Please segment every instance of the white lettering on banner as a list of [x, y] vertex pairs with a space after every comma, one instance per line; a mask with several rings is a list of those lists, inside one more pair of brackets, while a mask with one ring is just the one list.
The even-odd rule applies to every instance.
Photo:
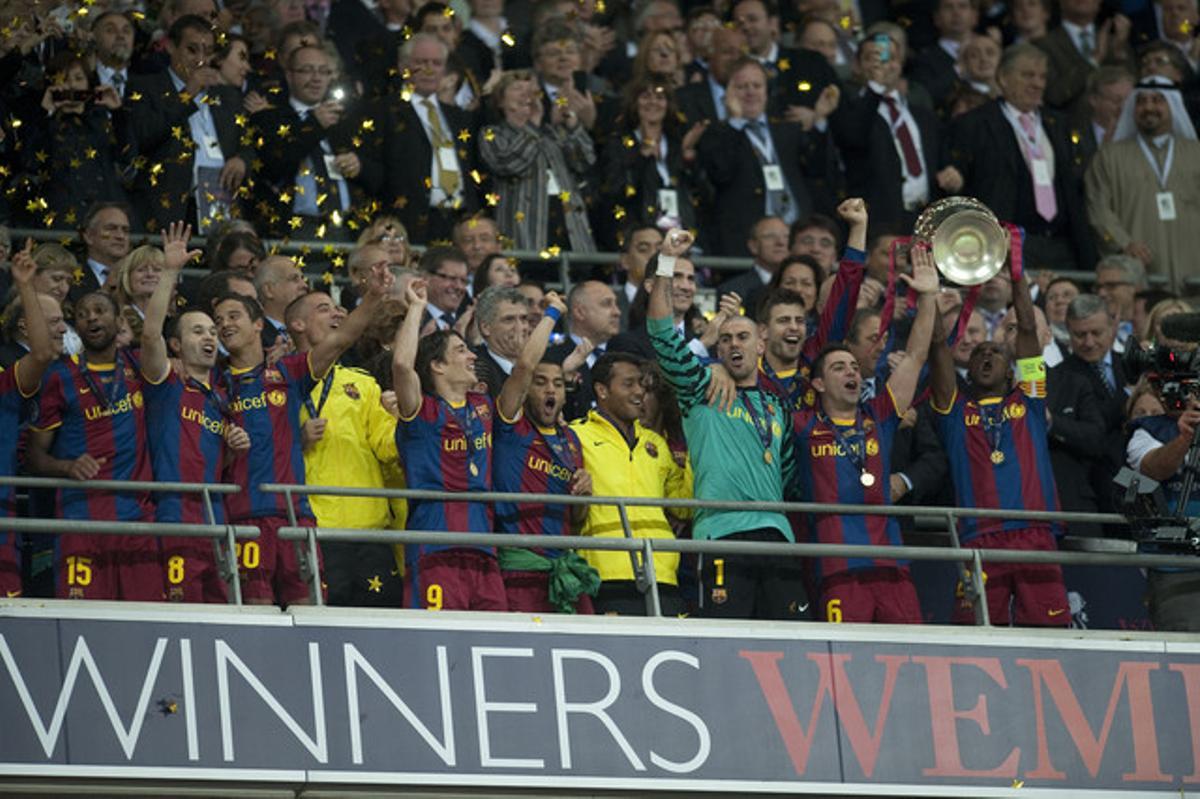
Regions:
[[[592, 715], [602, 722], [619, 746], [634, 769], [638, 771], [645, 771], [646, 767], [606, 710], [615, 703], [620, 693], [620, 674], [615, 664], [609, 658], [598, 652], [579, 649], [551, 649], [555, 701], [555, 707], [562, 769], [572, 769], [572, 763], [568, 722], [568, 713], [578, 713]], [[605, 670], [609, 682], [608, 691], [602, 699], [592, 702], [567, 702], [563, 669], [563, 664], [567, 659], [588, 661], [598, 664]]]
[[192, 761], [199, 760], [199, 746], [197, 730], [195, 684], [190, 639], [184, 638], [180, 640], [181, 671], [183, 686], [183, 711], [185, 718], [185, 722], [187, 741], [188, 759]]
[[354, 764], [363, 764], [362, 735], [357, 673], [359, 669], [368, 677], [446, 765], [452, 767], [457, 766], [449, 676], [447, 647], [439, 645], [436, 649], [438, 668], [438, 683], [442, 721], [442, 741], [438, 740], [353, 644], [345, 643], [344, 649], [345, 675], [346, 679], [352, 760]]
[[214, 646], [217, 666], [218, 694], [220, 709], [223, 759], [228, 762], [234, 761], [233, 731], [228, 673], [231, 664], [267, 705], [317, 761], [321, 763], [328, 763], [328, 751], [320, 661], [320, 644], [312, 641], [308, 646], [310, 662], [315, 738], [310, 738], [299, 724], [257, 677], [222, 639], [215, 639]]
[[700, 716], [663, 698], [654, 685], [654, 674], [660, 665], [667, 662], [676, 662], [683, 663], [699, 671], [700, 667], [699, 659], [692, 655], [683, 652], [667, 650], [657, 653], [646, 662], [642, 672], [642, 685], [643, 691], [650, 702], [667, 713], [686, 722], [694, 728], [699, 739], [697, 751], [693, 758], [683, 763], [678, 763], [662, 757], [653, 750], [650, 751], [650, 760], [656, 766], [666, 771], [677, 773], [688, 773], [696, 770], [706, 762], [711, 751], [711, 737], [708, 727]]
[[531, 713], [538, 713], [537, 703], [511, 702], [489, 702], [486, 697], [484, 670], [484, 659], [488, 657], [531, 658], [535, 655], [531, 648], [479, 647], [471, 647], [477, 729], [479, 742], [481, 766], [488, 767], [544, 769], [545, 761], [540, 758], [493, 758], [491, 754], [491, 745], [487, 718], [488, 712]]
[[47, 757], [52, 759], [81, 666], [86, 668], [107, 716], [127, 759], [132, 760], [143, 723], [146, 717], [150, 698], [167, 645], [168, 638], [158, 638], [142, 686], [141, 692], [128, 729], [123, 724], [104, 679], [83, 636], [78, 636], [49, 725], [44, 724], [5, 638], [0, 633], [0, 658], [8, 670], [23, 706]]

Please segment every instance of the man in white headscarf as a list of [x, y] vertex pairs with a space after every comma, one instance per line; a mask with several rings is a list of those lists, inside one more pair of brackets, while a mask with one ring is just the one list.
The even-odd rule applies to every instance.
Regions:
[[1142, 260], [1149, 273], [1166, 275], [1176, 289], [1200, 251], [1200, 142], [1185, 109], [1181, 93], [1173, 82], [1158, 75], [1144, 78], [1127, 99], [1111, 142], [1101, 148], [1086, 173], [1085, 182], [1089, 221], [1095, 231], [1102, 254], [1122, 252]]

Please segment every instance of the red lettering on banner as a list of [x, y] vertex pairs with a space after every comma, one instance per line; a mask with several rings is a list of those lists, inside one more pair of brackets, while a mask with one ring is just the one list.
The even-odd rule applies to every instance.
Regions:
[[797, 774], [804, 775], [816, 727], [825, 698], [829, 696], [842, 727], [867, 778], [872, 776], [888, 715], [899, 667], [910, 658], [900, 655], [877, 655], [874, 660], [886, 666], [884, 682], [873, 731], [869, 730], [851, 682], [845, 671], [845, 664], [852, 657], [848, 654], [810, 653], [807, 658], [817, 664], [819, 677], [807, 732], [799, 721], [790, 694], [779, 671], [778, 663], [784, 656], [782, 652], [761, 652], [742, 650], [739, 655], [749, 661]]
[[1168, 670], [1180, 673], [1183, 679], [1187, 699], [1189, 724], [1188, 726], [1191, 733], [1192, 755], [1194, 771], [1183, 778], [1184, 782], [1193, 783], [1200, 782], [1200, 664], [1171, 664]]
[[1046, 734], [1042, 683], [1048, 688], [1062, 720], [1091, 776], [1097, 777], [1123, 687], [1127, 687], [1135, 765], [1135, 771], [1122, 775], [1123, 781], [1168, 782], [1172, 779], [1161, 771], [1149, 678], [1149, 673], [1159, 669], [1159, 663], [1138, 661], [1121, 663], [1115, 679], [1099, 734], [1094, 735], [1059, 660], [1016, 659], [1016, 664], [1029, 669], [1033, 685], [1036, 731], [1038, 743], [1037, 768], [1027, 774], [1027, 778], [1065, 780], [1067, 775], [1053, 766]]
[[991, 658], [913, 656], [913, 662], [922, 664], [925, 669], [931, 719], [932, 744], [935, 762], [934, 768], [923, 768], [923, 775], [935, 777], [978, 777], [995, 778], [1016, 776], [1021, 749], [1015, 746], [1000, 765], [992, 769], [967, 769], [962, 762], [956, 726], [959, 719], [971, 720], [979, 727], [983, 735], [990, 735], [990, 724], [988, 716], [986, 694], [980, 694], [974, 707], [969, 710], [959, 710], [955, 708], [951, 667], [956, 665], [976, 667], [985, 673], [1003, 689], [1007, 689], [1007, 682], [998, 658]]

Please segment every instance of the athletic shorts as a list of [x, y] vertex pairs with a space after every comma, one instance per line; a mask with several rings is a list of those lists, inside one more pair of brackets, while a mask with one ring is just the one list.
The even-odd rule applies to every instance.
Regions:
[[[237, 541], [237, 559], [244, 600], [268, 600], [284, 607], [311, 599], [309, 585], [300, 574], [295, 542], [279, 540], [278, 528], [289, 525], [288, 519], [281, 517], [258, 517], [235, 522], [244, 525], [257, 526], [260, 530], [259, 539]], [[310, 519], [299, 519], [298, 527], [316, 527], [316, 522]]]
[[[1068, 627], [1071, 615], [1061, 568], [1058, 564], [1012, 563], [991, 563], [984, 561], [983, 566], [990, 621], [992, 625], [1051, 626]], [[970, 548], [983, 549], [1057, 551], [1054, 533], [1044, 529], [1026, 529], [1017, 531], [1001, 531], [979, 535], [965, 544]], [[974, 603], [965, 597], [961, 581], [956, 590], [954, 623], [975, 624]]]
[[[775, 620], [801, 620], [811, 618], [810, 601], [805, 587], [802, 563], [799, 558], [771, 556], [725, 555], [718, 556], [711, 554], [700, 555], [700, 609], [703, 616], [711, 618], [733, 618]], [[760, 529], [727, 535], [720, 540], [786, 543], [787, 539], [776, 529]]]
[[451, 548], [421, 555], [416, 564], [408, 568], [406, 607], [432, 610], [508, 611], [506, 591], [497, 559], [494, 555], [477, 549]]
[[[509, 612], [545, 613], [561, 613], [558, 609], [549, 602], [549, 573], [529, 571], [501, 571], [504, 584]], [[582, 594], [576, 599], [575, 612], [580, 615], [592, 615], [594, 611], [591, 597], [587, 594]]]
[[165, 597], [163, 572], [160, 559], [159, 540], [153, 537], [67, 534], [59, 537], [56, 594], [59, 598], [142, 601], [162, 601]]
[[[638, 590], [636, 582], [632, 580], [604, 581], [592, 603], [596, 614], [628, 616], [648, 616], [645, 595]], [[661, 615], [665, 618], [681, 618], [687, 615], [687, 609], [677, 585], [658, 583]]]
[[829, 622], [918, 624], [922, 622], [922, 614], [916, 591], [907, 568], [884, 567], [843, 572], [829, 576], [822, 581], [820, 617]]
[[0, 534], [0, 598], [10, 598], [22, 596], [22, 583], [19, 559], [17, 555], [16, 534]]
[[194, 603], [228, 603], [228, 588], [217, 567], [213, 539], [164, 539], [161, 559], [167, 601]]

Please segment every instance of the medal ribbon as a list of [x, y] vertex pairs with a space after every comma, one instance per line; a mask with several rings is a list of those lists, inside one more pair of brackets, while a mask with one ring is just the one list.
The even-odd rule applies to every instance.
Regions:
[[121, 364], [120, 350], [115, 355], [112, 381], [106, 389], [102, 381], [98, 379], [88, 365], [86, 354], [81, 352], [79, 356], [81, 369], [85, 382], [101, 404], [106, 410], [110, 410], [120, 398], [120, 389], [124, 384], [124, 380], [119, 380], [117, 371]]
[[565, 442], [565, 446], [558, 442], [560, 437], [556, 426], [556, 435], [548, 436], [534, 426], [539, 438], [544, 442], [551, 453], [552, 458], [573, 473], [580, 468], [578, 458], [570, 438], [565, 432], [561, 434], [561, 439]]
[[743, 405], [746, 409], [756, 433], [764, 447], [764, 451], [770, 451], [773, 438], [773, 432], [771, 426], [771, 418], [760, 417], [754, 407], [753, 403], [748, 400], [748, 391], [738, 392]]
[[305, 396], [304, 401], [305, 406], [309, 413], [311, 418], [318, 418], [328, 398], [332, 384], [336, 367], [331, 367], [322, 382], [321, 394], [318, 403], [314, 406], [311, 395]]
[[478, 421], [479, 417], [469, 399], [466, 400], [462, 414], [445, 400], [439, 398], [455, 419], [463, 431], [465, 442], [466, 460], [469, 469], [473, 464], [473, 458], [475, 451], [473, 444], [475, 426], [474, 423]]
[[1003, 401], [1000, 402], [1000, 414], [993, 415], [990, 410], [986, 410], [984, 405], [978, 405], [986, 437], [993, 452], [1001, 452], [1001, 446], [1004, 430], [1007, 420], [1004, 416], [1003, 407]]
[[852, 465], [861, 473], [867, 472], [865, 447], [866, 437], [865, 432], [860, 430], [857, 411], [851, 434], [843, 434], [842, 427], [822, 413], [820, 418], [832, 428], [836, 437], [843, 448]]

